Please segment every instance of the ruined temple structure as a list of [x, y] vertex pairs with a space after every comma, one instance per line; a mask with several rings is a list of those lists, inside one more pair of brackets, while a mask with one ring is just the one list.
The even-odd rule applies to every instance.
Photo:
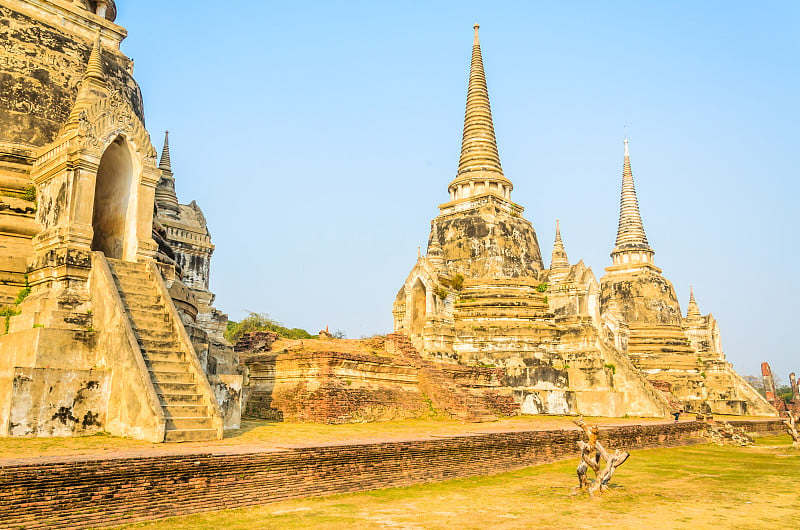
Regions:
[[449, 201], [439, 206], [439, 215], [432, 221], [426, 256], [420, 255], [393, 304], [394, 332], [407, 335], [425, 358], [458, 364], [503, 367], [503, 385], [511, 387], [523, 413], [573, 413], [610, 416], [664, 416], [676, 408], [738, 414], [776, 414], [773, 408], [733, 371], [721, 352], [718, 325], [711, 315], [701, 316], [693, 296], [687, 317], [683, 318], [672, 285], [652, 262], [653, 253], [644, 234], [634, 189], [627, 139], [625, 145], [621, 215], [613, 262], [600, 283], [584, 262], [570, 263], [558, 224], [549, 270], [544, 266], [534, 226], [522, 216], [524, 208], [512, 201], [513, 183], [503, 172], [495, 137], [477, 27], [474, 38], [460, 160], [455, 179], [448, 185]]
[[237, 373], [236, 355], [220, 336], [227, 319], [212, 307], [213, 296], [208, 289], [209, 261], [213, 248], [203, 215], [197, 204], [182, 205], [177, 202], [167, 142], [160, 163], [145, 126], [141, 92], [132, 75], [132, 61], [118, 50], [127, 31], [115, 23], [116, 8], [113, 0], [0, 0], [0, 42], [4, 43], [0, 65], [0, 263], [0, 295], [7, 331], [0, 339], [0, 436], [67, 436], [102, 431], [156, 442], [219, 439], [225, 426], [238, 427], [242, 376]]
[[674, 287], [653, 262], [654, 252], [647, 240], [638, 205], [631, 165], [627, 138], [625, 142], [619, 223], [616, 244], [611, 254], [612, 264], [600, 281], [600, 307], [603, 327], [608, 337], [654, 385], [682, 404], [682, 408], [688, 412], [746, 415], [775, 415], [775, 409], [739, 375], [727, 361], [721, 347], [719, 326], [712, 314], [702, 315], [692, 289], [686, 315], [683, 317]]
[[763, 362], [761, 366], [762, 377], [766, 399], [775, 409], [784, 414], [788, 411], [792, 412], [796, 415], [800, 415], [800, 388], [794, 372], [789, 373], [789, 380], [791, 391], [791, 399], [787, 400], [779, 395], [777, 386], [769, 363]]

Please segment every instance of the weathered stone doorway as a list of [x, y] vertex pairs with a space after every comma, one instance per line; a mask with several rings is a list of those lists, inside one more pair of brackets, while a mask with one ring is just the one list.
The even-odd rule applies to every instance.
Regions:
[[92, 250], [101, 251], [109, 258], [121, 259], [125, 257], [126, 236], [129, 215], [133, 173], [133, 162], [126, 140], [119, 135], [109, 146], [102, 156], [98, 169], [96, 179], [92, 220], [93, 231]]
[[417, 279], [412, 289], [411, 320], [411, 333], [414, 335], [422, 335], [425, 323], [427, 306], [427, 291], [421, 279]]

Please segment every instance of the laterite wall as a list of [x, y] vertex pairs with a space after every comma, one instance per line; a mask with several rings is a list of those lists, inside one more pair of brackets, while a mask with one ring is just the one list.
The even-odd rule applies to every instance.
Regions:
[[[486, 434], [417, 441], [319, 447], [246, 454], [186, 454], [143, 458], [48, 462], [37, 465], [0, 464], [0, 525], [4, 528], [82, 528], [107, 526], [198, 512], [270, 503], [286, 499], [400, 486], [513, 470], [577, 455], [576, 443], [583, 435], [577, 429]], [[675, 424], [612, 427], [602, 431], [601, 437], [607, 447], [633, 449], [680, 446], [701, 443], [702, 424], [695, 421]], [[733, 423], [760, 434], [784, 432], [780, 421], [742, 421]]]

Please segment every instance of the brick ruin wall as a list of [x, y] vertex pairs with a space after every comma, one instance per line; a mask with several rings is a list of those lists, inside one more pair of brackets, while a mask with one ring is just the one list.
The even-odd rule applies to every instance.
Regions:
[[[394, 487], [509, 471], [577, 456], [576, 443], [583, 435], [577, 429], [486, 434], [428, 440], [305, 448], [246, 454], [188, 454], [140, 458], [57, 461], [38, 464], [0, 463], [0, 524], [4, 527], [45, 528], [78, 528], [101, 527], [208, 511], [265, 504], [288, 499]], [[602, 429], [601, 438], [609, 448], [640, 449], [658, 447], [674, 447], [702, 443], [703, 422], [686, 422], [675, 424], [625, 426]], [[729, 422], [757, 434], [777, 434], [785, 432], [778, 420]]]
[[402, 360], [352, 353], [330, 352], [294, 352], [275, 354], [264, 354], [247, 358], [249, 380], [244, 417], [280, 421], [300, 421], [335, 424], [357, 422], [406, 419], [422, 416], [428, 408], [418, 388], [417, 370], [409, 363]]
[[348, 352], [327, 351], [323, 352], [287, 352], [252, 355], [243, 358], [249, 370], [249, 384], [246, 388], [244, 418], [334, 424], [395, 420], [425, 417], [436, 413], [465, 420], [472, 413], [483, 410], [487, 414], [513, 415], [519, 412], [519, 405], [500, 387], [499, 376], [494, 369], [435, 363], [418, 358], [388, 357]]

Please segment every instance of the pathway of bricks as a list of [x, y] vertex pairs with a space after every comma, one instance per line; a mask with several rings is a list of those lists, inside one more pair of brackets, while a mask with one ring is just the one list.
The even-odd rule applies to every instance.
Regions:
[[[56, 443], [40, 451], [35, 445], [38, 440], [31, 440], [31, 447], [26, 449], [24, 440], [14, 439], [15, 449], [8, 450], [0, 439], [0, 466], [87, 461], [117, 458], [135, 458], [195, 454], [235, 454], [283, 451], [296, 448], [367, 444], [386, 442], [417, 441], [449, 437], [508, 432], [578, 429], [572, 422], [572, 418], [533, 418], [529, 419], [514, 418], [487, 423], [425, 422], [417, 426], [402, 421], [394, 430], [391, 425], [377, 425], [376, 432], [353, 432], [345, 425], [337, 426], [333, 432], [320, 425], [321, 432], [315, 434], [313, 425], [259, 422], [245, 422], [242, 430], [228, 432], [222, 441], [157, 444], [147, 444], [131, 441], [132, 447], [118, 447], [120, 440], [111, 448], [98, 447], [86, 448], [62, 448]], [[589, 421], [602, 427], [672, 423], [663, 419], [629, 418], [590, 419]], [[693, 417], [687, 416], [680, 421], [694, 421]], [[263, 431], [269, 431], [261, 440], [258, 435]]]

